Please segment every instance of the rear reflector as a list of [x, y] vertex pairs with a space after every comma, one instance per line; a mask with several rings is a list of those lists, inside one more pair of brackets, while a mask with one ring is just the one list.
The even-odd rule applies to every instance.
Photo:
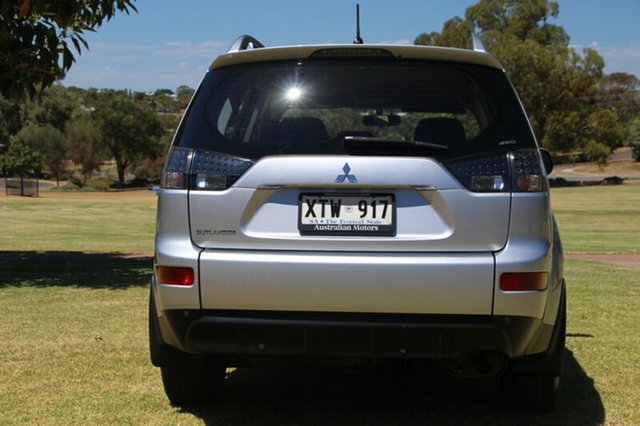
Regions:
[[548, 278], [548, 273], [544, 272], [537, 272], [535, 273], [505, 273], [501, 275], [500, 282], [500, 289], [504, 291], [537, 291], [546, 290]]
[[156, 274], [159, 284], [189, 286], [193, 284], [195, 275], [192, 268], [179, 267], [157, 266], [156, 269]]

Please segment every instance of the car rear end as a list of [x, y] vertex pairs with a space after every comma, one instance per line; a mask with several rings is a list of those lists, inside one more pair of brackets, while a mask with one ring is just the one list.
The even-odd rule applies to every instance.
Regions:
[[499, 378], [512, 360], [544, 360], [557, 337], [563, 302], [562, 253], [550, 206], [544, 161], [518, 99], [499, 64], [489, 54], [451, 49], [386, 46], [340, 46], [266, 49], [226, 54], [216, 60], [201, 84], [181, 124], [170, 151], [159, 196], [155, 266], [150, 317], [154, 364], [165, 367], [167, 351], [205, 357], [226, 366], [257, 365], [267, 361], [285, 365], [292, 359], [343, 361], [385, 359], [440, 360], [450, 373], [461, 377]]

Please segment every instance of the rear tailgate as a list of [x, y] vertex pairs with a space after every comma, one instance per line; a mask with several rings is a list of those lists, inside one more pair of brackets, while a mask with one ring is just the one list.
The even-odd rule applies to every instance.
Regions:
[[[335, 156], [266, 157], [257, 163], [226, 191], [190, 191], [189, 198], [192, 242], [205, 249], [200, 257], [200, 275], [202, 306], [206, 309], [235, 309], [301, 311], [460, 314], [491, 314], [494, 277], [494, 259], [492, 253], [505, 245], [509, 223], [510, 197], [508, 193], [478, 194], [464, 189], [438, 161], [422, 158], [407, 158]], [[306, 232], [300, 222], [305, 216], [322, 214], [317, 204], [310, 214], [310, 204], [322, 199], [340, 200], [357, 208], [357, 201], [367, 202], [393, 200], [392, 232], [387, 226], [381, 233], [350, 230], [343, 232]]]
[[[384, 158], [329, 156], [321, 157], [302, 156], [265, 158], [252, 167], [227, 191], [190, 191], [189, 199], [192, 240], [197, 246], [208, 249], [289, 250], [374, 252], [419, 252], [440, 253], [463, 252], [490, 252], [498, 250], [505, 245], [508, 231], [510, 203], [510, 193], [473, 193], [462, 187], [438, 161], [418, 158]], [[301, 234], [299, 220], [309, 212], [308, 205], [301, 205], [301, 197], [307, 195], [318, 197], [325, 195], [354, 197], [391, 196], [395, 202], [394, 232], [382, 234], [360, 232]], [[352, 176], [351, 181], [345, 178], [341, 183], [335, 182], [346, 175]], [[320, 213], [316, 207], [314, 214]]]

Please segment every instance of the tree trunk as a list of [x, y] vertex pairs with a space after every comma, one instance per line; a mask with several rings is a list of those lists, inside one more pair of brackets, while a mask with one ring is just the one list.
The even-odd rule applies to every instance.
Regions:
[[117, 166], [118, 182], [118, 186], [121, 188], [125, 186], [125, 174], [127, 163], [125, 162], [116, 161]]

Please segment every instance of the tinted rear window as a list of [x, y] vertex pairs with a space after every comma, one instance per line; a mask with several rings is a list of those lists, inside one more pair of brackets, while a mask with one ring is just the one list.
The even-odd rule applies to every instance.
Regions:
[[[390, 60], [383, 61], [307, 60], [246, 64], [210, 71], [205, 77], [176, 138], [177, 145], [256, 159], [268, 155], [303, 154], [343, 154], [345, 137], [404, 142], [418, 141], [438, 144], [448, 147], [425, 155], [440, 157], [453, 157], [508, 148], [535, 146], [524, 115], [507, 79], [501, 71], [478, 66], [437, 62]], [[394, 155], [416, 155], [410, 150], [398, 148]]]

